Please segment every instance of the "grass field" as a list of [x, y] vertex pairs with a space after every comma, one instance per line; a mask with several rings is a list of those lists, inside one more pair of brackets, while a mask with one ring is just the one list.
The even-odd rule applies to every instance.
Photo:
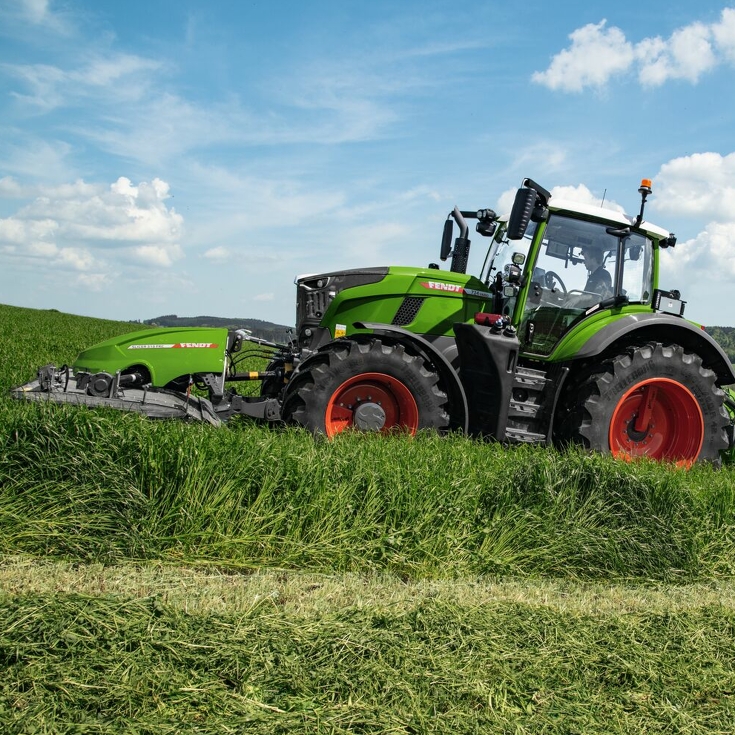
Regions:
[[[148, 421], [136, 415], [13, 402], [0, 398], [0, 722], [8, 733], [44, 732], [575, 733], [730, 733], [735, 722], [735, 473], [700, 466], [688, 471], [646, 463], [624, 464], [600, 456], [523, 447], [512, 450], [459, 437], [344, 436], [326, 443], [294, 429], [267, 429], [242, 420], [226, 428]], [[0, 306], [1, 391], [30, 379], [40, 363], [71, 361], [83, 346], [140, 326]]]

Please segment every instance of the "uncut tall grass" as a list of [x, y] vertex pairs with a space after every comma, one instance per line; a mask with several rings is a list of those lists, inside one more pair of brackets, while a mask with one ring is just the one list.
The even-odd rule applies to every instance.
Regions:
[[555, 576], [593, 578], [683, 580], [730, 575], [735, 568], [732, 472], [699, 467], [687, 472], [650, 463], [625, 464], [597, 455], [473, 442], [463, 437], [344, 435], [333, 441], [318, 441], [299, 429], [268, 429], [245, 423], [223, 429], [173, 422], [155, 422], [133, 415], [56, 406], [6, 403], [2, 405], [0, 451], [0, 551], [57, 555], [87, 560], [158, 559], [193, 561], [238, 567], [269, 566], [331, 571], [383, 570], [409, 577], [478, 575]]

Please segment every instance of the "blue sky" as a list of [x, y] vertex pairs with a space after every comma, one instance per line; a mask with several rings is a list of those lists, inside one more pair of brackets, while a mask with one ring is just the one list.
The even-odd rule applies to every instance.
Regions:
[[[296, 274], [370, 265], [422, 265], [437, 259], [442, 223], [451, 209], [504, 208], [524, 176], [583, 200], [613, 202], [637, 214], [640, 178], [654, 179], [647, 219], [678, 234], [679, 245], [667, 253], [662, 287], [681, 289], [689, 317], [707, 324], [735, 325], [732, 293], [735, 276], [735, 9], [720, 2], [488, 2], [349, 2], [132, 0], [122, 3], [87, 0], [0, 0], [0, 302], [108, 318], [145, 319], [164, 314], [252, 317], [293, 324]], [[475, 238], [476, 259], [487, 243]]]

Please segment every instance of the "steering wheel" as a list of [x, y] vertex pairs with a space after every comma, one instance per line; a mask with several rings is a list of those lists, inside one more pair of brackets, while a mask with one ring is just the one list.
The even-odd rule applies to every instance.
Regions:
[[567, 289], [564, 283], [560, 277], [556, 272], [550, 270], [545, 273], [544, 277], [545, 283], [546, 288], [553, 290], [554, 288], [554, 281], [555, 279], [565, 296], [567, 293]]

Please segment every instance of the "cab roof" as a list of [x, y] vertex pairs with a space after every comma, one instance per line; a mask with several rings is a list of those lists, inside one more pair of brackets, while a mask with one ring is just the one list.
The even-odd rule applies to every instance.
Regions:
[[[632, 227], [636, 219], [620, 211], [566, 199], [556, 197], [552, 195], [549, 199], [548, 207], [551, 212], [562, 212], [579, 215], [587, 219], [592, 218]], [[644, 219], [637, 228], [655, 239], [667, 238], [670, 232]]]

